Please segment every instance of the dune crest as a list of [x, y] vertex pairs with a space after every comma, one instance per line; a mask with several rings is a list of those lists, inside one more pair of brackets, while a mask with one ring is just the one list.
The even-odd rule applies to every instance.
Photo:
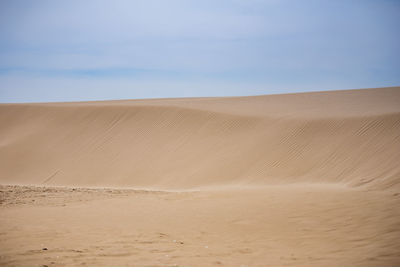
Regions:
[[331, 183], [349, 186], [362, 186], [373, 189], [400, 189], [400, 87], [247, 97], [161, 99], [62, 103], [0, 104], [0, 184], [33, 184], [89, 186], [141, 187], [159, 189], [186, 189], [202, 187], [245, 185], [261, 185], [299, 183]]

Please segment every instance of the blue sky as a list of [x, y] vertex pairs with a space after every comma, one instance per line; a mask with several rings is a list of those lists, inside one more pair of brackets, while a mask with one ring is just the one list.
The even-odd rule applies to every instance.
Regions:
[[32, 102], [171, 97], [248, 95], [391, 86], [400, 85], [400, 1], [378, 0], [305, 0], [301, 1], [269, 0], [208, 0], [196, 1], [192, 0], [94, 1], [36, 1], [2, 0], [0, 4], [0, 102]]

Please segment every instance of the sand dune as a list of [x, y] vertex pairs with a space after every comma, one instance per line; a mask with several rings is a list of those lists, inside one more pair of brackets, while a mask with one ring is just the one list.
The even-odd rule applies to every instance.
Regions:
[[339, 91], [265, 96], [222, 98], [198, 98], [65, 103], [21, 104], [0, 104], [0, 182], [12, 184], [38, 184], [84, 186], [121, 186], [168, 189], [183, 189], [225, 185], [255, 185], [283, 183], [336, 183], [354, 186], [366, 186], [374, 188], [400, 188], [400, 88], [382, 88], [378, 89]]
[[11, 266], [288, 266], [400, 266], [400, 87], [245, 97], [161, 99], [61, 103], [0, 104], [0, 266]]

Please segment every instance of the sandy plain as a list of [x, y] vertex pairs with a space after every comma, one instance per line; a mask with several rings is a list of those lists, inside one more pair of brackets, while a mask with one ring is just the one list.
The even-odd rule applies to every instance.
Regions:
[[69, 266], [73, 265], [110, 266], [400, 266], [400, 87], [246, 97], [128, 100], [66, 103], [0, 104], [0, 266]]

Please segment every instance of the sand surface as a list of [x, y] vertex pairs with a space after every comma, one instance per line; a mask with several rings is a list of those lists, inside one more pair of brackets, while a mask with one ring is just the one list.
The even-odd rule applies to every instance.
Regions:
[[79, 265], [100, 266], [400, 266], [400, 87], [250, 97], [159, 99], [63, 103], [0, 104], [0, 236], [0, 266], [64, 266]]

